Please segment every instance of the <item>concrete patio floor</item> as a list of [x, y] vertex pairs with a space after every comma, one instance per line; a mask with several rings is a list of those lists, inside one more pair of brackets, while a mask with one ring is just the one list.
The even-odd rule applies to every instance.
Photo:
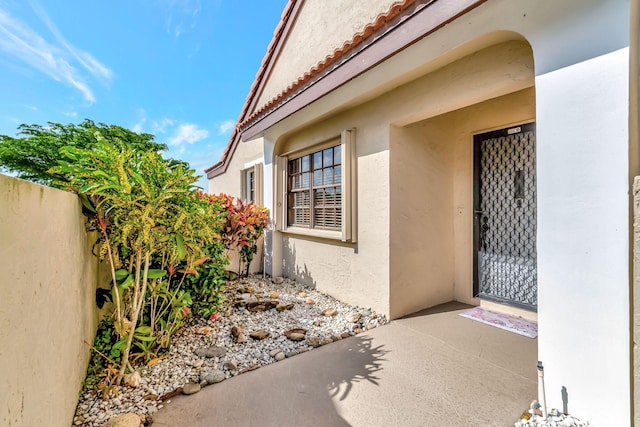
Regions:
[[195, 395], [177, 397], [154, 416], [154, 426], [399, 426], [512, 426], [537, 393], [536, 380], [537, 340], [528, 338], [458, 316], [468, 305], [449, 303], [392, 322], [388, 325], [319, 348], [205, 388]]

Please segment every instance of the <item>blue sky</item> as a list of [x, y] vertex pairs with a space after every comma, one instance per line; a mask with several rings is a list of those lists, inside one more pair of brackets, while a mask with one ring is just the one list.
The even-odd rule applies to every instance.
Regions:
[[[287, 0], [37, 0], [0, 0], [0, 134], [15, 136], [19, 124], [78, 123], [85, 118], [157, 135], [156, 140], [170, 145], [168, 156], [188, 161], [199, 173], [219, 160]], [[206, 179], [199, 182], [206, 189]]]

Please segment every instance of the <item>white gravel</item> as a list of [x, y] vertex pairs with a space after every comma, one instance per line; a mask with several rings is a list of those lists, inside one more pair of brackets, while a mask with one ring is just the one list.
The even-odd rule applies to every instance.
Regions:
[[[165, 394], [172, 392], [189, 382], [200, 383], [205, 374], [213, 370], [222, 370], [227, 378], [313, 349], [308, 342], [326, 344], [376, 327], [388, 323], [386, 318], [368, 309], [351, 306], [286, 278], [281, 284], [274, 284], [269, 277], [254, 276], [227, 283], [225, 290], [227, 302], [216, 320], [192, 321], [175, 339], [167, 357], [151, 367], [146, 366], [139, 369], [141, 376], [140, 385], [135, 388], [124, 386], [119, 387], [117, 396], [103, 401], [100, 391], [84, 390], [76, 410], [74, 425], [91, 426], [101, 426], [112, 417], [122, 413], [135, 413], [148, 420], [165, 403], [158, 399]], [[294, 304], [291, 310], [278, 311], [271, 309], [260, 312], [250, 312], [242, 306], [234, 306], [234, 299], [255, 300], [272, 300], [272, 291], [277, 293], [277, 301], [282, 304]], [[195, 355], [196, 349], [213, 345], [226, 348], [227, 352], [223, 357], [201, 358]], [[283, 333], [294, 328], [306, 328], [306, 340], [295, 342], [286, 338]], [[236, 343], [231, 331], [232, 326], [243, 326], [247, 336], [247, 342], [243, 344]], [[270, 333], [270, 337], [261, 341], [250, 338], [249, 333], [262, 328]], [[323, 315], [322, 311], [329, 308], [337, 310], [337, 315], [329, 317]], [[347, 321], [356, 318], [361, 315], [357, 323]], [[238, 367], [234, 370], [228, 370], [234, 365]], [[308, 304], [309, 298], [314, 304]]]

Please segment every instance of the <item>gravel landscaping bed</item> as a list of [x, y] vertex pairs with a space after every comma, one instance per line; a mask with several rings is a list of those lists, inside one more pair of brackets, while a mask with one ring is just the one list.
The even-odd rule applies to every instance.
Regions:
[[175, 338], [167, 357], [153, 365], [143, 367], [126, 379], [129, 385], [120, 386], [116, 397], [103, 400], [99, 391], [84, 390], [72, 424], [86, 426], [101, 426], [120, 414], [137, 414], [146, 424], [150, 423], [154, 413], [176, 395], [197, 393], [203, 387], [313, 349], [325, 344], [340, 340], [387, 323], [386, 317], [370, 310], [349, 305], [290, 280], [279, 278], [274, 279], [253, 276], [230, 282], [225, 287], [226, 306], [215, 320], [193, 320]]

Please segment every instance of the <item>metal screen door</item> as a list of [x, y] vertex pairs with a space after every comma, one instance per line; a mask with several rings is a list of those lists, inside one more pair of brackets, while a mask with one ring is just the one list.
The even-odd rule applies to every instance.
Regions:
[[476, 296], [535, 310], [537, 302], [536, 217], [535, 123], [510, 128], [474, 136], [474, 292]]

